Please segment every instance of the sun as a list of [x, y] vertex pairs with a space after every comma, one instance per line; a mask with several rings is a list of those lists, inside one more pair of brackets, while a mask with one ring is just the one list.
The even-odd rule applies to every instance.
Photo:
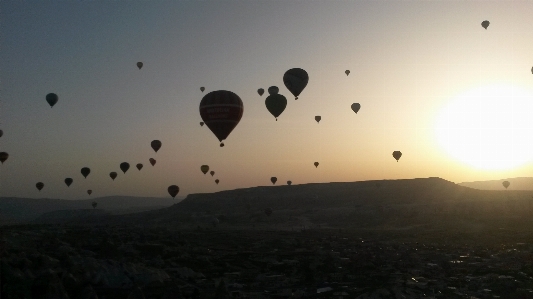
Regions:
[[507, 84], [492, 84], [474, 88], [460, 94], [447, 104], [438, 114], [435, 124], [435, 136], [439, 145], [453, 158], [463, 163], [479, 169], [492, 170], [507, 170], [522, 166], [533, 160], [533, 92], [520, 87]]

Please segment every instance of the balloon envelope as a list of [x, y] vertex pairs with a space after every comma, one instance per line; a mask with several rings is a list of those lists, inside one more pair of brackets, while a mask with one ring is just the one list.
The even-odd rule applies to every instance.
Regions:
[[44, 186], [45, 185], [41, 182], [37, 182], [39, 183], [36, 183], [36, 187], [40, 192], [41, 190]]
[[93, 202], [92, 205], [93, 208], [96, 208], [97, 204], [97, 202]]
[[92, 190], [87, 190], [88, 195], [91, 195], [92, 194]]
[[139, 70], [143, 67], [143, 63], [141, 62], [137, 62], [137, 64], [136, 64], [139, 69]]
[[264, 93], [264, 89], [263, 88], [259, 88], [257, 91], [260, 96], [262, 96]]
[[204, 122], [200, 122], [200, 125], [203, 126], [204, 124]]
[[285, 72], [283, 79], [284, 84], [295, 97], [296, 100], [298, 97], [308, 83], [309, 77], [306, 71], [300, 68], [294, 68]]
[[201, 170], [204, 174], [205, 175], [209, 170], [209, 166], [207, 165], [202, 165], [200, 168]]
[[143, 164], [139, 163], [136, 165], [136, 166], [139, 171], [143, 168]]
[[345, 73], [347, 76], [350, 74], [350, 70], [346, 70]]
[[150, 158], [149, 161], [152, 166], [154, 166], [156, 164], [156, 160], [154, 158]]
[[203, 92], [205, 89], [205, 87], [200, 87], [201, 92]]
[[357, 113], [360, 109], [361, 105], [358, 103], [354, 103], [351, 105], [351, 109], [357, 114]]
[[199, 109], [202, 119], [209, 129], [212, 131], [219, 141], [225, 140], [237, 125], [241, 119], [243, 114], [243, 103], [239, 96], [230, 91], [220, 90], [216, 91], [213, 91], [207, 94], [202, 98]]
[[316, 119], [317, 123], [319, 123], [321, 119], [321, 116], [315, 116], [315, 121]]
[[86, 178], [90, 173], [90, 169], [87, 167], [83, 167], [81, 170], [81, 174]]
[[394, 158], [398, 161], [402, 155], [403, 154], [399, 151], [394, 151], [392, 155], [393, 155]]
[[9, 155], [7, 152], [0, 152], [0, 161], [2, 164], [8, 159]]
[[215, 172], [214, 171], [210, 171], [211, 176], [214, 176]]
[[120, 168], [123, 172], [125, 175], [125, 173], [129, 168], [130, 167], [129, 163], [125, 162], [123, 162], [120, 164]]
[[275, 177], [271, 177], [271, 180], [272, 184], [275, 184], [277, 180], [277, 178]]
[[115, 172], [110, 172], [109, 176], [112, 178], [113, 181], [117, 176], [117, 173]]
[[491, 23], [487, 20], [486, 20], [481, 23], [481, 24], [484, 29], [488, 29], [487, 28], [490, 24]]
[[501, 183], [503, 184], [502, 185], [507, 189], [509, 187], [510, 183], [509, 181], [505, 181]]
[[276, 86], [270, 86], [268, 89], [269, 96], [270, 95], [278, 94], [279, 92], [279, 88]]
[[64, 181], [68, 188], [71, 184], [72, 184], [73, 180], [72, 178], [66, 178]]
[[268, 110], [276, 119], [277, 121], [277, 118], [285, 109], [287, 105], [287, 100], [283, 95], [277, 94], [271, 94], [266, 98], [265, 103], [266, 106]]
[[219, 183], [219, 180], [217, 179], [216, 178], [215, 182], [218, 186]]
[[160, 149], [162, 144], [161, 141], [157, 140], [154, 140], [151, 142], [151, 146], [156, 153], [159, 149]]
[[170, 185], [172, 186], [169, 186], [167, 190], [168, 190], [168, 192], [174, 199], [176, 195], [177, 195], [179, 191], [179, 187], [175, 185]]
[[289, 187], [292, 183], [293, 182], [289, 180], [288, 182], [287, 180], [287, 185], [289, 185]]
[[58, 96], [54, 93], [50, 93], [46, 95], [46, 100], [51, 107], [53, 107], [58, 101]]
[[319, 164], [319, 162], [314, 162], [314, 166], [317, 168]]
[[0, 131], [0, 137], [4, 136], [3, 135], [3, 131], [1, 129]]

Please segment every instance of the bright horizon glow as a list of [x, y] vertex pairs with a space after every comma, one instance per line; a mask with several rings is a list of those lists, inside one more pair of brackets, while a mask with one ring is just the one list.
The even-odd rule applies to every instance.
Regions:
[[458, 95], [446, 106], [440, 112], [435, 123], [435, 134], [439, 144], [447, 151], [449, 155], [463, 163], [479, 169], [490, 170], [506, 170], [519, 167], [533, 160], [533, 140], [531, 136], [532, 123], [531, 118], [531, 113], [533, 106], [533, 93], [529, 90], [524, 89], [515, 85], [503, 84], [490, 84], [468, 90]]

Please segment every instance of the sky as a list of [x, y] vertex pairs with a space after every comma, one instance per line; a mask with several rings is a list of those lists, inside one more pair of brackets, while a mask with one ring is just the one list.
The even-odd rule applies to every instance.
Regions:
[[[289, 179], [294, 184], [433, 177], [459, 182], [533, 176], [533, 121], [527, 115], [533, 108], [533, 25], [529, 12], [533, 11], [532, 1], [265, 1], [0, 1], [0, 117], [0, 151], [9, 153], [9, 159], [0, 166], [0, 196], [88, 199], [87, 189], [93, 190], [92, 197], [115, 195], [166, 197], [168, 185], [179, 185], [181, 195], [269, 185], [272, 175], [283, 185]], [[218, 90], [230, 90], [243, 99], [244, 115], [221, 149], [215, 136], [206, 126], [200, 127], [199, 104], [205, 94]], [[292, 68], [303, 68], [310, 80], [297, 101], [283, 83], [283, 73]], [[277, 85], [289, 103], [276, 122], [265, 106], [266, 89]], [[56, 93], [60, 99], [52, 109], [45, 100], [47, 93]], [[149, 145], [156, 138], [163, 144], [156, 154]], [[199, 168], [206, 163], [216, 175], [204, 175]], [[119, 168], [121, 162], [130, 162], [131, 168], [124, 175]], [[92, 170], [86, 180], [79, 171], [86, 166]], [[357, 115], [350, 108], [353, 102], [362, 104]], [[398, 149], [403, 154], [398, 163], [391, 154]], [[68, 176], [75, 180], [69, 188], [63, 182]], [[38, 181], [46, 184], [40, 192], [34, 187]], [[108, 176], [113, 170], [119, 174], [114, 182]], [[486, 30], [480, 25], [485, 19], [491, 22]], [[145, 165], [140, 172], [134, 166], [138, 163]], [[158, 160], [152, 168], [147, 159]], [[139, 70], [136, 65], [140, 60], [145, 65]], [[314, 119], [317, 114], [322, 118], [319, 124]], [[265, 88], [263, 97], [256, 89]]]

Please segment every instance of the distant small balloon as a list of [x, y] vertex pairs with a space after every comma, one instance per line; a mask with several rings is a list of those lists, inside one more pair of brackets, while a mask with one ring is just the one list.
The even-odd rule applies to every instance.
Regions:
[[319, 162], [314, 162], [314, 166], [317, 168], [319, 166]]
[[272, 184], [275, 184], [277, 180], [277, 178], [275, 177], [271, 177], [271, 180]]
[[93, 209], [96, 208], [97, 204], [97, 202], [93, 202], [92, 205]]
[[170, 185], [172, 186], [169, 186], [167, 190], [168, 190], [168, 192], [174, 199], [176, 195], [177, 195], [179, 191], [179, 187], [175, 185]]
[[117, 178], [117, 173], [115, 172], [110, 172], [109, 176], [113, 179], [111, 180], [115, 180], [116, 176]]
[[92, 194], [92, 190], [87, 190], [88, 195], [91, 195]]
[[36, 188], [40, 191], [43, 189], [44, 185], [42, 182], [38, 182], [37, 184], [36, 182]]
[[359, 103], [354, 103], [351, 105], [351, 109], [357, 114], [358, 111], [360, 110], [361, 106]]
[[283, 77], [283, 81], [285, 85], [290, 92], [295, 96], [295, 100], [297, 100], [300, 94], [308, 83], [309, 79], [308, 73], [304, 70], [300, 68], [293, 68], [286, 71]]
[[143, 63], [141, 62], [137, 62], [137, 64], [136, 64], [139, 69], [139, 70], [143, 67]]
[[215, 172], [214, 171], [210, 171], [211, 176], [214, 176]]
[[293, 182], [289, 180], [288, 182], [287, 180], [287, 185], [289, 185], [289, 187], [292, 183]]
[[154, 158], [150, 158], [149, 161], [152, 166], [154, 166], [156, 164], [156, 160]]
[[200, 168], [202, 172], [203, 174], [204, 172], [204, 176], [209, 170], [209, 166], [207, 165], [202, 165]]
[[136, 165], [136, 166], [139, 171], [143, 168], [143, 164], [139, 163]]
[[219, 179], [216, 179], [215, 182], [218, 186], [219, 183]]
[[72, 178], [66, 178], [64, 181], [68, 188], [71, 184], [72, 184], [73, 180]]
[[121, 167], [119, 168], [123, 171], [124, 175], [125, 173], [130, 167], [129, 163], [125, 162], [122, 162], [119, 167]]
[[204, 122], [200, 122], [200, 125], [203, 126], [204, 126]]
[[315, 119], [317, 123], [319, 123], [321, 119], [321, 116], [315, 116]]
[[0, 137], [4, 136], [3, 135], [3, 131], [1, 129], [0, 131]]
[[[531, 71], [533, 75], [533, 66], [531, 70]], [[1, 138], [1, 134], [0, 136]]]
[[0, 161], [2, 164], [7, 160], [9, 156], [7, 152], [0, 152]]
[[279, 94], [271, 94], [266, 98], [265, 102], [266, 108], [275, 118], [277, 122], [277, 117], [284, 111], [287, 105], [287, 100], [283, 95]]
[[403, 154], [399, 151], [394, 151], [392, 155], [393, 155], [393, 156], [397, 161], [398, 163], [398, 161], [402, 155]]
[[160, 149], [162, 145], [161, 141], [157, 140], [153, 140], [151, 143], [151, 146], [156, 153]]
[[490, 24], [491, 23], [487, 20], [486, 20], [481, 23], [481, 24], [484, 29], [488, 29], [487, 28]]
[[268, 93], [271, 95], [278, 94], [279, 92], [279, 88], [276, 86], [272, 86], [268, 88]]
[[51, 107], [53, 107], [58, 101], [58, 96], [54, 93], [50, 93], [46, 95], [46, 100]]
[[503, 182], [502, 183], [502, 184], [506, 189], [510, 186], [510, 182], [509, 181], [505, 181]]
[[263, 88], [259, 88], [258, 91], [257, 91], [260, 96], [262, 96], [264, 93], [264, 89]]
[[345, 73], [347, 76], [350, 74], [350, 70], [346, 70]]
[[84, 177], [85, 179], [90, 173], [90, 169], [88, 167], [84, 167], [81, 169], [81, 173]]
[[206, 87], [200, 87], [201, 92], [204, 92], [205, 88]]

